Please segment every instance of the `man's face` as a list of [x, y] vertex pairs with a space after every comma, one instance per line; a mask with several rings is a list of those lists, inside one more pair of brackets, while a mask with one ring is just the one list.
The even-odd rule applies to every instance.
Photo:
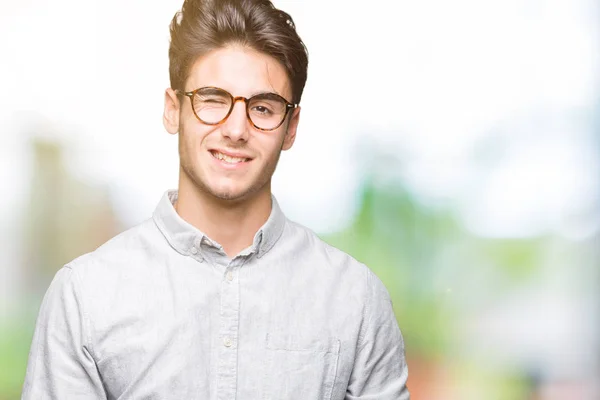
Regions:
[[[294, 141], [299, 117], [299, 108], [292, 110], [280, 127], [272, 131], [262, 131], [254, 128], [247, 118], [245, 102], [239, 101], [235, 102], [233, 109], [226, 121], [219, 125], [206, 125], [195, 117], [189, 98], [184, 98], [180, 104], [171, 89], [167, 89], [165, 108], [165, 125], [170, 133], [179, 132], [179, 151], [182, 175], [180, 185], [192, 185], [198, 190], [222, 200], [244, 200], [263, 191], [270, 191], [270, 182], [282, 150], [290, 149]], [[226, 90], [234, 96], [250, 97], [259, 93], [274, 92], [290, 101], [292, 96], [290, 83], [284, 68], [278, 61], [271, 57], [247, 48], [231, 46], [211, 52], [195, 61], [184, 89], [188, 92], [201, 87], [216, 87]], [[217, 153], [235, 155], [248, 160], [242, 162], [229, 158], [224, 158]]]

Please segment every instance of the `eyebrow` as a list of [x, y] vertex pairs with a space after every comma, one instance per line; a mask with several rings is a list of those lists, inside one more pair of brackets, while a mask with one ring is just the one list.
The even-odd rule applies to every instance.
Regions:
[[276, 91], [258, 91], [253, 93], [252, 94], [250, 97], [258, 95], [269, 94], [275, 94], [282, 97], [284, 96]]
[[[215, 87], [200, 87], [199, 89], [202, 89], [202, 92], [209, 95], [222, 94], [223, 89]], [[196, 90], [198, 90], [197, 89], [193, 89]]]
[[259, 97], [267, 99], [276, 99], [278, 100], [283, 99], [286, 101], [288, 100], [283, 97], [283, 96], [275, 92], [262, 92], [251, 95], [251, 99], [253, 97]]
[[[195, 88], [188, 91], [189, 92], [200, 89], [202, 89], [209, 93], [216, 92], [220, 91], [221, 90], [229, 92], [228, 90], [215, 86], [199, 86]], [[256, 91], [252, 93], [249, 97], [250, 97], [261, 94], [276, 94], [282, 97], [284, 97], [284, 96], [276, 91], [262, 90], [260, 91]]]
[[[275, 96], [281, 97], [287, 102], [289, 101], [283, 95], [278, 93], [275, 91], [258, 91], [251, 94], [248, 98], [251, 98], [257, 96], [261, 96], [265, 98], [275, 98]], [[219, 94], [223, 91], [228, 91], [222, 88], [209, 86], [201, 87], [204, 93], [208, 95], [214, 95]], [[196, 90], [195, 88], [191, 91]]]

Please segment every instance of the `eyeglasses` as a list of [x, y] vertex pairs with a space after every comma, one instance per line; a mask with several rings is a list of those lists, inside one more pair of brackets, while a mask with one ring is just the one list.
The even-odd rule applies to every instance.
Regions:
[[235, 97], [225, 90], [214, 87], [204, 87], [188, 92], [182, 93], [190, 99], [193, 111], [197, 119], [201, 122], [208, 125], [217, 125], [223, 123], [230, 115], [236, 102], [241, 99], [245, 102], [247, 118], [255, 128], [264, 131], [271, 131], [277, 129], [284, 121], [289, 111], [296, 108], [297, 104], [290, 103], [283, 97], [275, 93], [263, 93], [247, 98], [241, 96]]

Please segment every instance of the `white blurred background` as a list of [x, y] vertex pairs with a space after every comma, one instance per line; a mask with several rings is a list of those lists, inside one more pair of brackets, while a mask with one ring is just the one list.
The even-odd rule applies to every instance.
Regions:
[[[275, 5], [291, 14], [309, 51], [309, 77], [301, 104], [302, 116], [295, 148], [283, 154], [274, 179], [274, 192], [288, 217], [305, 225], [371, 266], [389, 287], [406, 344], [414, 399], [600, 399], [599, 295], [600, 283], [600, 4], [590, 0], [490, 0], [360, 1], [274, 0]], [[37, 308], [52, 275], [62, 264], [149, 217], [164, 191], [177, 186], [177, 138], [166, 133], [162, 125], [163, 92], [168, 86], [168, 24], [182, 2], [38, 0], [0, 0], [0, 335], [0, 399], [18, 398]]]

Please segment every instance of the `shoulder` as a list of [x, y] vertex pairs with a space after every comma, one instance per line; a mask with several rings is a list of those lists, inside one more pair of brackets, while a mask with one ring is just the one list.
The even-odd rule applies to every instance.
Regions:
[[295, 242], [294, 254], [301, 254], [301, 269], [319, 277], [319, 282], [325, 285], [330, 293], [340, 292], [344, 294], [337, 297], [345, 300], [345, 308], [349, 305], [351, 301], [355, 301], [358, 308], [362, 309], [363, 318], [368, 314], [377, 313], [391, 308], [391, 298], [388, 290], [382, 281], [369, 266], [346, 252], [331, 245], [326, 242], [310, 229], [296, 222], [288, 221], [288, 238], [285, 240]]
[[65, 268], [71, 269], [76, 275], [93, 279], [102, 277], [116, 270], [122, 271], [124, 266], [128, 266], [132, 267], [138, 265], [145, 258], [151, 258], [154, 251], [158, 251], [161, 233], [156, 227], [152, 219], [147, 219], [141, 223], [118, 234], [103, 244], [93, 251], [82, 255], [74, 259], [65, 265]]
[[307, 227], [296, 222], [288, 220], [287, 225], [287, 233], [298, 249], [310, 259], [317, 262], [311, 263], [321, 269], [328, 269], [337, 274], [341, 273], [350, 280], [361, 281], [367, 284], [373, 279], [378, 279], [370, 268], [365, 264], [346, 252], [327, 243], [313, 231]]

